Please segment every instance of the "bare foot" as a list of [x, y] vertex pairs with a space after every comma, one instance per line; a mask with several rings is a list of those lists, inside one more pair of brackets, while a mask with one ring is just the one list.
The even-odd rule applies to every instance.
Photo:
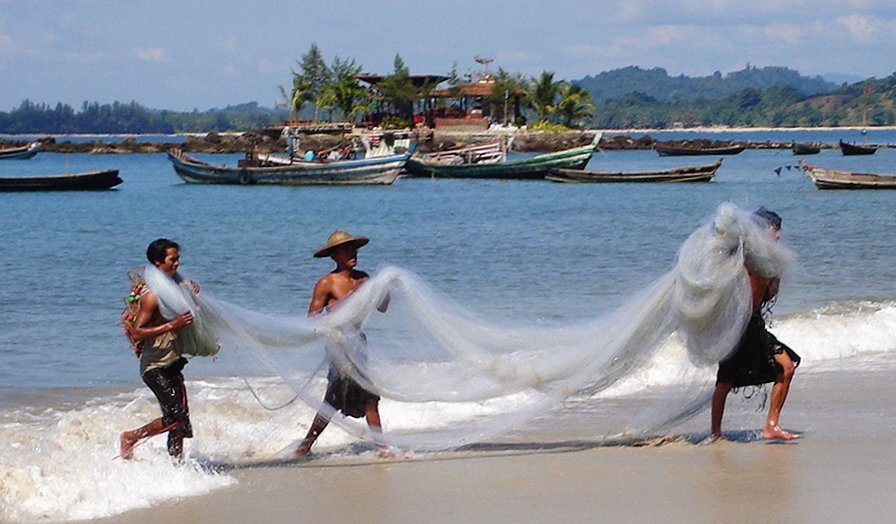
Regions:
[[128, 460], [133, 458], [133, 450], [139, 439], [131, 432], [123, 432], [120, 436], [120, 452], [119, 456], [123, 459]]
[[710, 434], [705, 441], [705, 443], [710, 444], [715, 443], [721, 440], [723, 440], [723, 436], [720, 434]]
[[768, 426], [762, 431], [762, 439], [791, 440], [798, 439], [799, 435], [782, 429], [780, 426], [775, 425], [773, 426]]

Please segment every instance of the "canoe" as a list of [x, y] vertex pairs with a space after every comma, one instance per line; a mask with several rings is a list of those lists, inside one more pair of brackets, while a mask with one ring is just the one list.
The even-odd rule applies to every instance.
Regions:
[[672, 146], [666, 146], [658, 144], [654, 144], [654, 150], [661, 156], [687, 156], [710, 155], [733, 155], [738, 154], [745, 149], [745, 145], [736, 145], [721, 147], [694, 147]]
[[792, 151], [794, 155], [812, 155], [820, 153], [821, 148], [815, 144], [809, 143], [798, 143], [794, 142], [792, 145]]
[[413, 158], [408, 161], [407, 170], [411, 176], [423, 176], [453, 178], [484, 179], [542, 179], [554, 168], [583, 169], [591, 159], [596, 148], [598, 137], [591, 144], [556, 152], [537, 155], [517, 160], [507, 160], [500, 162], [465, 164], [454, 164], [438, 162], [431, 162]]
[[811, 165], [801, 160], [800, 165], [808, 174], [819, 189], [896, 189], [896, 174], [882, 174], [864, 173], [824, 168]]
[[876, 147], [846, 143], [841, 140], [840, 139], [839, 144], [841, 151], [844, 156], [867, 155], [875, 154], [876, 150]]
[[106, 190], [123, 182], [119, 175], [119, 170], [103, 170], [98, 171], [70, 174], [30, 177], [0, 177], [0, 191], [44, 191], [67, 190]]
[[42, 148], [40, 142], [34, 142], [27, 145], [18, 147], [0, 149], [0, 159], [29, 159], [35, 156]]
[[186, 182], [193, 183], [228, 184], [251, 185], [258, 184], [281, 185], [387, 185], [392, 184], [401, 172], [412, 151], [408, 150], [404, 153], [369, 158], [328, 161], [307, 161], [293, 160], [283, 164], [259, 166], [240, 166], [214, 165], [201, 161], [186, 154], [181, 149], [174, 149], [168, 152], [168, 157], [178, 175]]
[[548, 181], [571, 183], [616, 183], [635, 182], [639, 183], [656, 182], [707, 182], [712, 180], [724, 160], [720, 159], [717, 162], [707, 165], [680, 167], [666, 170], [633, 172], [613, 172], [582, 170], [554, 169], [545, 177]]

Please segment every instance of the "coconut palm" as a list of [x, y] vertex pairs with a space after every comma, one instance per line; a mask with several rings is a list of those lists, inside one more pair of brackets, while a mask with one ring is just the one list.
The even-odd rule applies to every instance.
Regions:
[[593, 117], [596, 106], [593, 102], [589, 93], [579, 86], [574, 84], [564, 84], [559, 91], [560, 98], [555, 107], [555, 114], [560, 118], [562, 123], [568, 127], [583, 127], [586, 120]]
[[543, 71], [539, 77], [533, 80], [533, 84], [529, 93], [529, 104], [536, 112], [540, 121], [547, 121], [553, 116], [556, 111], [555, 104], [560, 92], [560, 84], [553, 81], [554, 72]]

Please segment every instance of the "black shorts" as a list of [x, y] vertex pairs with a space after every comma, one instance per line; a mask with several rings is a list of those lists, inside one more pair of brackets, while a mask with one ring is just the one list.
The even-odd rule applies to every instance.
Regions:
[[379, 401], [379, 396], [366, 390], [350, 377], [343, 376], [331, 365], [328, 375], [328, 384], [324, 399], [326, 403], [347, 416], [357, 418], [365, 416], [367, 403]]
[[193, 437], [189, 414], [186, 389], [182, 371], [188, 360], [182, 357], [168, 367], [162, 368], [156, 368], [146, 371], [143, 375], [143, 379], [147, 386], [153, 391], [159, 402], [162, 413], [162, 421], [164, 426], [170, 426], [179, 423], [169, 431], [169, 444], [172, 438], [189, 438]]
[[786, 352], [793, 362], [794, 366], [798, 366], [801, 360], [798, 354], [781, 342], [767, 330], [761, 313], [757, 312], [752, 316], [744, 333], [737, 347], [733, 353], [720, 362], [717, 374], [717, 383], [732, 383], [734, 387], [739, 387], [774, 382], [777, 376], [783, 372], [783, 367], [774, 359], [775, 355]]

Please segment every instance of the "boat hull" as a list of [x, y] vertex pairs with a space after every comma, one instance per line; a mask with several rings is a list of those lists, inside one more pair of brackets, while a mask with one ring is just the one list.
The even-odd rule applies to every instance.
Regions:
[[846, 143], [841, 140], [839, 144], [841, 152], [844, 156], [870, 155], [876, 153], [876, 147], [859, 145]]
[[35, 156], [42, 148], [40, 144], [35, 142], [25, 146], [0, 150], [0, 160], [11, 159], [29, 159]]
[[696, 156], [719, 155], [733, 155], [741, 153], [746, 147], [741, 145], [727, 147], [705, 148], [698, 148], [678, 147], [664, 146], [654, 144], [654, 150], [661, 156]]
[[896, 175], [865, 173], [860, 173], [823, 168], [803, 163], [800, 165], [809, 175], [818, 189], [835, 189], [848, 190], [871, 189], [896, 189]]
[[591, 159], [595, 149], [595, 145], [590, 145], [557, 152], [538, 155], [521, 160], [489, 163], [450, 165], [428, 162], [412, 159], [408, 160], [407, 171], [413, 176], [426, 176], [442, 178], [493, 179], [544, 179], [553, 168], [577, 169], [583, 169]]
[[72, 190], [105, 190], [122, 183], [118, 170], [105, 170], [99, 171], [71, 174], [36, 177], [0, 177], [0, 191], [6, 192], [17, 191], [49, 191]]
[[345, 160], [330, 162], [305, 162], [297, 161], [287, 165], [264, 167], [232, 167], [224, 165], [218, 166], [202, 162], [186, 155], [182, 151], [176, 150], [168, 153], [168, 158], [172, 163], [176, 173], [185, 181], [191, 183], [244, 185], [387, 185], [392, 184], [401, 172], [409, 156], [405, 154], [355, 160]]
[[722, 163], [722, 159], [711, 165], [684, 167], [667, 170], [642, 172], [609, 172], [580, 170], [552, 169], [546, 180], [555, 182], [574, 183], [620, 183], [693, 182], [708, 182], [712, 180]]

